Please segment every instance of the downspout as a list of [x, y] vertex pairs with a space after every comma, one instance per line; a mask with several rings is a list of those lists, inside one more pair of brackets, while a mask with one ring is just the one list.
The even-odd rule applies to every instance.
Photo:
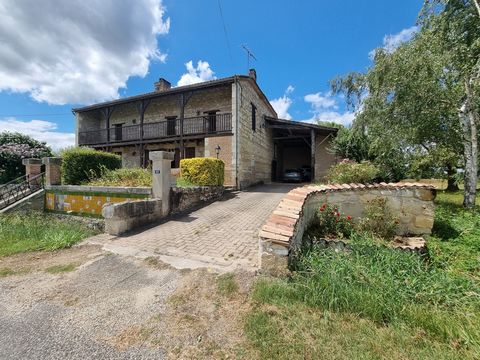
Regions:
[[236, 179], [235, 181], [237, 189], [239, 189], [240, 188], [238, 176], [239, 170], [238, 171], [239, 166], [238, 162], [239, 144], [239, 85], [241, 89], [241, 85], [239, 84], [237, 75], [234, 76], [236, 94], [235, 119], [236, 119], [235, 138], [235, 144], [236, 142], [235, 149], [236, 147], [235, 156], [235, 175]]

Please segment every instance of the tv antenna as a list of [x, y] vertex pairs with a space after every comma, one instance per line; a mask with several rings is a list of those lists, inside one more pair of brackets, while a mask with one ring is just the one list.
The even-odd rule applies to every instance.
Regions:
[[242, 47], [245, 51], [247, 55], [247, 70], [251, 69], [250, 68], [250, 58], [254, 59], [254, 60], [258, 61], [252, 51], [245, 45], [241, 45]]

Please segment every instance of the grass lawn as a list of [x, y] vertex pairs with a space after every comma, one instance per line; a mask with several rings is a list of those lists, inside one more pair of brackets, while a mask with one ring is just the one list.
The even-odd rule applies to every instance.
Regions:
[[28, 251], [45, 250], [49, 251], [69, 247], [87, 237], [95, 234], [96, 232], [88, 228], [83, 224], [73, 220], [60, 219], [50, 215], [33, 212], [28, 214], [15, 213], [4, 215], [0, 215], [0, 257]]
[[462, 209], [462, 193], [450, 194], [440, 193], [437, 198], [434, 233], [429, 240], [429, 255], [427, 260], [415, 254], [375, 247], [371, 240], [360, 236], [354, 238], [351, 253], [317, 249], [304, 256], [297, 272], [289, 278], [258, 280], [252, 294], [254, 305], [246, 319], [245, 328], [248, 337], [263, 359], [291, 359], [479, 359], [480, 353], [480, 213]]

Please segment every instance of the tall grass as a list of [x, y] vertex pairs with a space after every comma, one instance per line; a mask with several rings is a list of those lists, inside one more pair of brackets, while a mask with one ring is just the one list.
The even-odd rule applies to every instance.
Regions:
[[26, 214], [14, 213], [12, 214], [0, 215], [0, 257], [27, 251], [46, 250], [50, 251], [71, 246], [83, 239], [96, 233], [83, 224], [72, 220], [59, 219], [55, 217], [40, 213], [33, 212]]
[[134, 187], [152, 187], [152, 169], [134, 168], [124, 168], [113, 170], [109, 170], [104, 168], [99, 178], [92, 177], [91, 180], [86, 183], [86, 185], [95, 186], [111, 186]]
[[[345, 319], [355, 318], [362, 326], [349, 325], [348, 340], [354, 342], [361, 338], [366, 326], [373, 335], [381, 338], [387, 329], [393, 332], [390, 338], [383, 338], [380, 347], [391, 347], [394, 336], [409, 344], [408, 354], [414, 354], [416, 345], [428, 354], [418, 358], [455, 358], [461, 355], [465, 358], [480, 358], [480, 283], [478, 274], [480, 254], [480, 215], [475, 211], [467, 211], [458, 206], [456, 197], [441, 194], [438, 199], [434, 233], [429, 240], [429, 258], [415, 254], [376, 246], [372, 240], [359, 235], [353, 235], [350, 252], [336, 252], [330, 249], [314, 248], [304, 254], [298, 264], [298, 270], [288, 279], [265, 279], [257, 282], [252, 296], [259, 306], [247, 319], [247, 333], [260, 349], [271, 356], [270, 349], [273, 343], [285, 341], [285, 336], [315, 337], [311, 346], [323, 346], [317, 342], [322, 337], [306, 323], [321, 314], [329, 314], [338, 321], [331, 326], [338, 330], [346, 327]], [[271, 338], [265, 330], [274, 327], [277, 334], [277, 340]], [[269, 306], [277, 306], [277, 313], [269, 315]], [[355, 355], [359, 358], [369, 358], [373, 353]], [[399, 358], [411, 358], [404, 354], [395, 349]], [[417, 342], [419, 336], [428, 342]], [[287, 317], [291, 312], [296, 314], [294, 318]], [[322, 339], [324, 345], [329, 339]]]

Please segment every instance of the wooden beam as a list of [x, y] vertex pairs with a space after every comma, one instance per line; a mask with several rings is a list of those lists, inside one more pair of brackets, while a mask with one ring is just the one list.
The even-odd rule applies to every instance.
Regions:
[[110, 119], [112, 114], [114, 110], [114, 106], [107, 106], [109, 107], [102, 108], [101, 111], [104, 117], [106, 122], [107, 140], [107, 144], [111, 143], [110, 142]]
[[191, 97], [193, 93], [191, 90], [190, 92], [184, 93], [180, 93], [180, 99], [179, 97], [180, 107], [180, 155], [180, 159], [184, 159], [185, 157], [185, 151], [183, 134], [184, 128], [183, 130], [184, 125], [185, 111], [185, 105], [187, 104]]
[[316, 147], [316, 137], [315, 130], [313, 129], [311, 129], [311, 174], [311, 181], [314, 182], [315, 180], [315, 165]]
[[[278, 137], [274, 137], [273, 140], [281, 140], [298, 139], [303, 139], [305, 140], [311, 138], [308, 136], [300, 136], [286, 135], [288, 136]], [[309, 144], [310, 146], [310, 143]]]
[[137, 104], [137, 110], [140, 116], [140, 150], [139, 148], [140, 154], [140, 165], [143, 167], [147, 166], [146, 165], [146, 160], [144, 154], [144, 141], [143, 143], [144, 135], [144, 115], [147, 108], [150, 103], [151, 99], [142, 99], [144, 100], [140, 100]]

